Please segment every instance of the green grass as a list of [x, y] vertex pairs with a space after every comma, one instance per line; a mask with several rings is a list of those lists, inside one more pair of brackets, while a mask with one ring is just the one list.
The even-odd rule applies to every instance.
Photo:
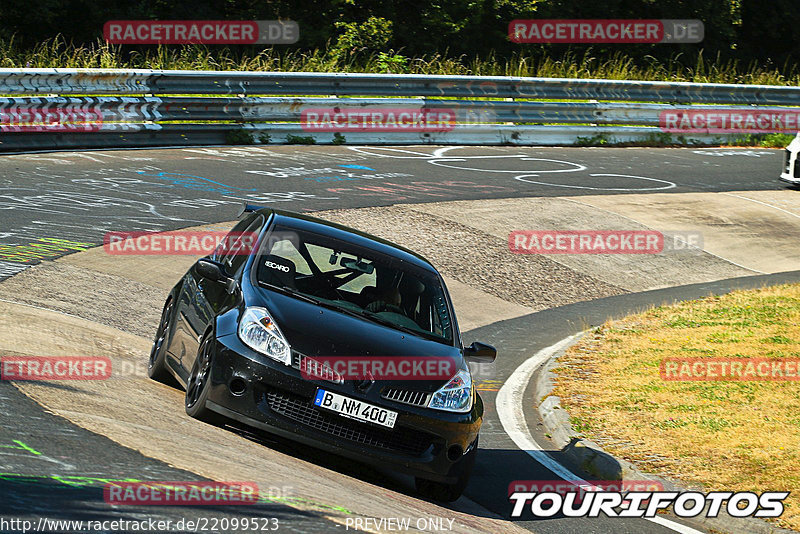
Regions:
[[143, 51], [129, 52], [121, 46], [99, 42], [86, 46], [75, 46], [58, 37], [41, 43], [32, 49], [21, 49], [11, 40], [0, 40], [0, 68], [133, 68], [211, 70], [343, 72], [380, 72], [436, 74], [526, 76], [568, 78], [590, 78], [788, 85], [800, 85], [800, 68], [795, 64], [779, 67], [767, 67], [756, 64], [745, 65], [733, 60], [721, 61], [717, 57], [706, 58], [701, 51], [692, 61], [677, 55], [664, 62], [652, 57], [634, 58], [621, 52], [605, 57], [596, 57], [591, 49], [582, 55], [570, 52], [558, 57], [516, 54], [505, 60], [491, 55], [484, 57], [450, 57], [438, 54], [414, 58], [380, 52], [367, 55], [346, 55], [332, 49], [290, 50], [283, 48], [268, 48], [253, 54], [235, 52], [230, 49], [197, 45], [175, 46], [161, 46]]
[[711, 490], [754, 491], [767, 487], [776, 491], [791, 491], [784, 514], [776, 521], [782, 526], [800, 531], [800, 481], [798, 428], [800, 424], [797, 407], [800, 396], [800, 380], [729, 381], [719, 380], [673, 381], [662, 378], [659, 364], [666, 358], [701, 359], [715, 357], [729, 359], [800, 358], [800, 283], [752, 289], [659, 307], [612, 322], [586, 336], [559, 358], [553, 395], [559, 397], [576, 430], [589, 439], [602, 442], [609, 453], [630, 460], [646, 470]]
[[786, 147], [794, 138], [794, 134], [775, 133], [761, 134], [749, 134], [728, 138], [720, 136], [712, 143], [706, 142], [681, 135], [674, 135], [665, 132], [649, 134], [646, 139], [639, 141], [619, 141], [604, 134], [600, 134], [589, 137], [577, 137], [575, 145], [580, 146], [633, 146], [652, 147], [675, 146], [691, 146], [724, 145], [742, 147], [780, 148]]
[[748, 134], [736, 140], [731, 144], [735, 146], [756, 146], [766, 148], [782, 148], [788, 145], [795, 137], [795, 134], [773, 133], [768, 134]]

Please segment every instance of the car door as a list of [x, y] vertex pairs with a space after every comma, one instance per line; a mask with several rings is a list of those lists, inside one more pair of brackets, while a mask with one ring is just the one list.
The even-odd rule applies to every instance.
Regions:
[[[237, 295], [228, 293], [224, 284], [201, 277], [194, 265], [186, 275], [179, 300], [178, 315], [177, 319], [180, 323], [178, 330], [181, 336], [179, 344], [180, 352], [179, 359], [184, 372], [188, 374], [195, 360], [202, 336], [218, 314], [232, 304]], [[226, 247], [221, 244], [210, 258], [224, 266], [226, 273], [239, 281], [248, 256], [249, 248]], [[240, 236], [258, 236], [264, 224], [265, 216], [254, 212], [235, 225], [226, 239], [231, 241]]]
[[[181, 317], [186, 322], [186, 347], [181, 359], [181, 365], [188, 373], [194, 363], [203, 335], [216, 316], [233, 304], [238, 295], [229, 293], [224, 284], [200, 276], [193, 266], [189, 271], [186, 287], [187, 298], [182, 300], [187, 303]], [[225, 273], [239, 282], [250, 251], [253, 247], [227, 247], [222, 244], [211, 257], [225, 268]], [[228, 244], [241, 237], [252, 238], [252, 244], [263, 228], [265, 219], [260, 213], [253, 213], [238, 222], [226, 237]]]

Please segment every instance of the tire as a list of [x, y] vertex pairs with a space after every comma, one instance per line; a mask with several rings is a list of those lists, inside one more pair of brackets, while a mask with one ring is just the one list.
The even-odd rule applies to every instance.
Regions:
[[172, 314], [174, 307], [174, 299], [169, 299], [164, 307], [161, 318], [155, 337], [148, 364], [148, 376], [152, 379], [170, 385], [176, 385], [176, 382], [167, 367], [166, 358], [166, 344], [168, 340], [172, 326]]
[[203, 340], [200, 346], [187, 383], [185, 399], [185, 411], [191, 417], [210, 424], [219, 425], [224, 421], [224, 417], [206, 408], [206, 402], [210, 388], [212, 358], [211, 343], [212, 335], [208, 334]]
[[455, 483], [445, 483], [428, 480], [423, 478], [415, 477], [415, 486], [418, 493], [425, 497], [433, 500], [447, 503], [456, 501], [462, 495], [468, 484], [469, 480], [476, 458], [478, 447], [477, 437], [474, 446], [470, 452], [460, 461], [463, 462], [461, 474]]

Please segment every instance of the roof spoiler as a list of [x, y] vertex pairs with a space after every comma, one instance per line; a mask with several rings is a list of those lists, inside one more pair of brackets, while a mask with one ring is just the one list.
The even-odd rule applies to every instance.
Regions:
[[237, 219], [241, 217], [243, 214], [257, 211], [263, 209], [268, 209], [264, 206], [249, 204], [244, 202], [239, 209], [237, 215]]

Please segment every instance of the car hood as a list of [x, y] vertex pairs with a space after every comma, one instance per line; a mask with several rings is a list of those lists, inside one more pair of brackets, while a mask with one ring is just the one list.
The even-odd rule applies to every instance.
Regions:
[[324, 357], [329, 356], [393, 356], [397, 357], [412, 356], [433, 356], [454, 358], [457, 365], [462, 365], [462, 356], [459, 348], [396, 330], [373, 322], [300, 300], [274, 291], [262, 289], [260, 293], [268, 310], [291, 346], [293, 350], [308, 356]]

